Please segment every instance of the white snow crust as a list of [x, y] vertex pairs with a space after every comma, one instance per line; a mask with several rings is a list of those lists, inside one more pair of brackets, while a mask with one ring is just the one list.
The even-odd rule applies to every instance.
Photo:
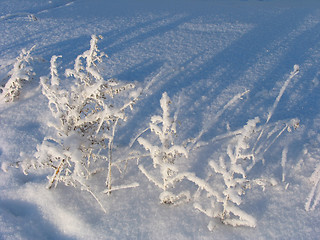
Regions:
[[[7, 83], [17, 58], [23, 49], [32, 49], [32, 71], [36, 74], [27, 77], [15, 102], [0, 102], [0, 239], [8, 240], [55, 239], [204, 239], [319, 239], [320, 231], [320, 0], [121, 0], [2, 0], [0, 4], [0, 83], [2, 87]], [[128, 117], [120, 124], [113, 140], [113, 164], [125, 165], [125, 170], [114, 170], [113, 177], [115, 192], [106, 195], [104, 176], [91, 179], [92, 190], [99, 200], [99, 205], [89, 192], [60, 184], [54, 189], [47, 189], [48, 176], [53, 174], [48, 170], [30, 171], [25, 175], [19, 161], [32, 158], [40, 145], [53, 131], [49, 123], [54, 120], [40, 86], [40, 77], [52, 75], [51, 84], [71, 89], [66, 77], [58, 78], [65, 70], [76, 67], [75, 58], [83, 52], [91, 57], [89, 50], [91, 35], [102, 36], [97, 44], [100, 51], [109, 55], [104, 61], [88, 71], [98, 78], [110, 79], [114, 78], [138, 86], [129, 97], [138, 99]], [[187, 200], [178, 205], [160, 203], [159, 197], [175, 199], [174, 191], [161, 191], [162, 182], [155, 180], [148, 170], [153, 168], [153, 162], [146, 154], [146, 149], [156, 152], [164, 139], [157, 139], [149, 129], [150, 118], [154, 131], [166, 131], [171, 126], [176, 146], [167, 154], [182, 153], [171, 168], [180, 172], [171, 182]], [[223, 218], [219, 204], [224, 204], [231, 214], [230, 218]], [[167, 115], [168, 96], [172, 118]], [[69, 145], [78, 144], [71, 135]], [[47, 147], [50, 151], [52, 142], [47, 138]], [[50, 60], [57, 63], [50, 70]], [[163, 120], [162, 130], [157, 124]], [[100, 203], [107, 212], [101, 211]], [[51, 152], [58, 156], [62, 152]]]

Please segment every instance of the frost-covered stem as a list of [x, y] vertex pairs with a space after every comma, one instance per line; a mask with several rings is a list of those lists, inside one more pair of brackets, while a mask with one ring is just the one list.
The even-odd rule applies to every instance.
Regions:
[[148, 180], [152, 182], [157, 186], [162, 189], [162, 184], [153, 178], [142, 165], [140, 165], [138, 166], [141, 171], [148, 179]]
[[125, 189], [138, 187], [139, 185], [139, 184], [135, 182], [130, 184], [124, 185], [122, 185], [113, 187], [111, 191], [110, 190], [106, 190], [102, 193], [108, 193], [108, 194], [112, 191], [122, 190]]
[[88, 191], [94, 198], [98, 203], [104, 212], [105, 213], [107, 213], [106, 209], [105, 209], [100, 201], [96, 196], [90, 189], [86, 189], [86, 191]]
[[282, 165], [282, 182], [285, 182], [285, 170], [287, 158], [288, 151], [288, 147], [285, 147], [282, 152], [281, 167]]
[[59, 85], [60, 81], [58, 77], [58, 72], [56, 62], [57, 59], [62, 57], [61, 55], [57, 56], [56, 55], [52, 56], [50, 61], [51, 67], [50, 66], [51, 80], [51, 84], [52, 86], [57, 85]]
[[49, 181], [48, 189], [51, 189], [53, 185], [56, 181], [56, 180], [59, 176], [62, 169], [65, 163], [65, 159], [62, 159], [59, 165], [55, 171], [52, 177], [51, 178], [50, 183]]
[[[160, 101], [162, 110], [163, 110], [163, 122], [162, 131], [164, 139], [165, 140], [168, 140], [165, 137], [170, 129], [170, 124], [171, 126], [170, 119], [170, 115], [169, 110], [170, 110], [168, 105], [170, 101], [166, 92], [165, 93], [164, 92]], [[166, 147], [168, 147], [167, 146], [165, 141], [161, 144]]]
[[108, 146], [108, 172], [106, 184], [109, 191], [108, 194], [112, 193], [111, 192], [111, 176], [112, 160], [112, 145], [113, 139], [112, 139], [113, 137], [109, 139]]
[[161, 166], [160, 168], [162, 173], [163, 179], [163, 183], [162, 190], [165, 191], [166, 191], [168, 185], [168, 181], [169, 173], [170, 169], [166, 166]]
[[91, 190], [91, 189], [80, 181], [76, 180], [82, 187], [84, 187], [87, 192], [89, 192], [98, 203], [103, 211], [105, 212], [103, 213], [107, 213], [106, 209], [104, 207], [99, 199]]
[[131, 148], [137, 139], [144, 133], [150, 129], [150, 127], [149, 127], [145, 129], [141, 132], [132, 140], [131, 141], [129, 145], [130, 149]]
[[114, 123], [112, 129], [112, 134], [110, 138], [109, 137], [108, 146], [108, 171], [107, 182], [106, 182], [108, 190], [108, 194], [111, 194], [112, 185], [111, 180], [112, 182], [112, 175], [111, 171], [112, 165], [112, 152], [113, 144], [115, 133], [116, 128], [118, 123], [119, 118], [117, 118]]
[[[277, 135], [265, 149], [264, 148], [263, 154], [267, 152], [269, 149], [276, 141], [288, 127], [287, 123], [285, 126]], [[248, 172], [253, 168], [256, 163], [254, 158], [253, 157], [253, 162], [247, 167], [246, 171]], [[254, 152], [254, 148], [252, 151], [252, 154], [253, 156], [258, 154], [259, 152], [259, 150], [258, 150]], [[263, 128], [261, 132], [260, 134], [263, 133]], [[257, 139], [256, 144], [258, 141]]]
[[[245, 92], [237, 94], [225, 105], [224, 106], [221, 110], [217, 112], [217, 113], [211, 121], [211, 124], [214, 124], [225, 111], [236, 102], [240, 99], [242, 99], [242, 97], [250, 92], [250, 90], [246, 90]], [[190, 150], [201, 146], [203, 145], [199, 145], [198, 142], [199, 140], [208, 129], [207, 125], [206, 127], [205, 125], [202, 130], [200, 132], [197, 137], [194, 138], [192, 146], [191, 144], [188, 149], [190, 149]], [[212, 139], [212, 141], [216, 140], [217, 139]]]
[[240, 209], [232, 203], [230, 202], [229, 201], [226, 207], [228, 209], [226, 212], [228, 215], [230, 212], [239, 217], [239, 219], [232, 219], [226, 218], [228, 219], [222, 219], [223, 223], [228, 224], [234, 226], [241, 226], [256, 227], [256, 219], [250, 215]]
[[[319, 183], [320, 179], [318, 179], [314, 186], [313, 185], [312, 189], [309, 194], [305, 206], [306, 211], [313, 211], [317, 205], [320, 199], [320, 190]], [[313, 203], [311, 207], [311, 205], [313, 199]]]
[[268, 117], [266, 123], [267, 124], [271, 118], [278, 104], [290, 82], [292, 78], [298, 74], [299, 72], [299, 67], [298, 65], [294, 65], [294, 71], [291, 72], [289, 77], [285, 82], [280, 91], [275, 101], [271, 110], [268, 115]]
[[314, 185], [308, 196], [307, 201], [305, 205], [305, 210], [307, 211], [314, 210], [320, 200], [320, 165], [318, 165], [316, 169], [312, 175], [310, 179], [313, 183]]
[[221, 202], [225, 199], [216, 191], [204, 180], [198, 177], [193, 173], [189, 172], [182, 172], [184, 173], [180, 173], [176, 176], [168, 181], [168, 183], [173, 184], [174, 184], [174, 182], [180, 181], [185, 178], [197, 185], [200, 189], [207, 191], [209, 197], [212, 196], [216, 198], [217, 200], [217, 201]]
[[255, 149], [263, 134], [266, 126], [269, 122], [274, 112], [284, 93], [290, 82], [293, 78], [295, 76], [299, 73], [299, 65], [294, 65], [294, 69], [290, 74], [290, 75], [285, 82], [282, 87], [271, 109], [268, 114], [267, 120], [266, 121], [262, 129], [252, 150], [253, 154], [255, 150]]
[[273, 144], [282, 134], [287, 128], [288, 130], [288, 124], [285, 125], [285, 126], [278, 134], [266, 148], [264, 151], [264, 153], [268, 151], [269, 149]]
[[90, 45], [89, 55], [86, 59], [87, 63], [87, 67], [89, 67], [90, 69], [91, 65], [92, 65], [96, 66], [94, 62], [95, 62], [96, 59], [94, 59], [95, 55], [97, 55], [97, 51], [98, 53], [99, 51], [97, 47], [98, 37], [94, 35], [91, 36]]

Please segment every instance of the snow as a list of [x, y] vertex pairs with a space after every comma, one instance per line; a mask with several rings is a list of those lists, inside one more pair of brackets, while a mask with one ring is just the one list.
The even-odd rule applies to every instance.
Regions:
[[[94, 0], [2, 0], [0, 6], [0, 82], [3, 87], [9, 80], [8, 76], [22, 50], [34, 48], [30, 54], [33, 59], [30, 63], [34, 74], [23, 84], [18, 101], [0, 104], [0, 239], [318, 239], [320, 232], [320, 177], [320, 2], [316, 0], [123, 0], [112, 1]], [[49, 170], [29, 170], [26, 176], [18, 161], [26, 160], [35, 161], [32, 157], [45, 139], [49, 145], [53, 144], [48, 137], [56, 133], [49, 123], [55, 121], [40, 87], [40, 77], [52, 76], [52, 85], [58, 85], [65, 89], [75, 89], [63, 74], [66, 69], [72, 69], [79, 54], [84, 53], [90, 56], [90, 40], [92, 35], [103, 36], [97, 43], [99, 50], [109, 56], [97, 65], [99, 70], [89, 69], [96, 77], [108, 80], [114, 78], [136, 87], [128, 98], [137, 100], [118, 127], [113, 140], [113, 159], [122, 172], [114, 168], [112, 184], [117, 191], [109, 193], [105, 186], [106, 172], [100, 172], [90, 180], [90, 190], [71, 187], [60, 183], [53, 189], [47, 189], [48, 179], [54, 173]], [[139, 142], [144, 141], [142, 145], [155, 151], [159, 140], [148, 128], [151, 120], [157, 125], [167, 103], [161, 97], [165, 91], [170, 101], [170, 116], [165, 116], [164, 126], [171, 125], [178, 152], [188, 151], [188, 157], [177, 158], [172, 168], [180, 171], [174, 180], [178, 196], [173, 190], [162, 192], [162, 184], [149, 173], [153, 162]], [[225, 200], [225, 194], [230, 195], [237, 204], [229, 202], [229, 210], [241, 218], [219, 219], [219, 204]], [[223, 176], [239, 187], [246, 179], [253, 184], [240, 195], [237, 188], [226, 188]], [[159, 197], [174, 199], [183, 195], [188, 200], [176, 205], [160, 203]], [[248, 226], [238, 226], [245, 221]], [[50, 70], [50, 61], [54, 66]], [[217, 196], [220, 202], [214, 202]]]

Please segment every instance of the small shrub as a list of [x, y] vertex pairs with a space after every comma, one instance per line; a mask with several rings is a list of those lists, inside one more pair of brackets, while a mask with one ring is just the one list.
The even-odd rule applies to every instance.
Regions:
[[[247, 179], [245, 165], [254, 158], [254, 155], [248, 151], [250, 147], [248, 140], [251, 140], [256, 129], [256, 125], [259, 121], [259, 118], [249, 120], [247, 124], [243, 127], [241, 133], [229, 141], [226, 153], [221, 155], [218, 162], [211, 160], [208, 164], [214, 172], [214, 180], [216, 188], [216, 191], [221, 192], [221, 195], [212, 199], [208, 209], [204, 209], [198, 201], [193, 206], [210, 217], [220, 218], [223, 223], [232, 225], [233, 226], [240, 226], [240, 225], [252, 227], [256, 227], [256, 221], [253, 217], [246, 213], [238, 207], [242, 203], [241, 196], [245, 194], [246, 190], [251, 188], [254, 183], [265, 185], [268, 180], [260, 179], [251, 180]], [[225, 186], [220, 189], [219, 186]]]
[[[235, 226], [243, 226], [256, 227], [256, 219], [252, 216], [241, 209], [242, 197], [248, 190], [255, 186], [260, 186], [263, 190], [268, 186], [276, 185], [278, 183], [272, 178], [255, 178], [251, 179], [247, 176], [259, 160], [264, 163], [264, 155], [285, 131], [291, 131], [299, 126], [299, 119], [292, 119], [283, 124], [283, 120], [270, 125], [269, 122], [286, 88], [292, 79], [299, 72], [299, 68], [296, 64], [293, 71], [283, 85], [268, 115], [266, 122], [261, 126], [259, 126], [260, 119], [257, 117], [248, 121], [244, 127], [235, 131], [233, 136], [228, 142], [226, 150], [219, 155], [218, 160], [209, 160], [209, 167], [214, 171], [210, 171], [207, 180], [207, 184], [211, 183], [211, 188], [195, 179], [192, 181], [199, 186], [199, 190], [195, 195], [195, 202], [194, 207], [211, 218], [219, 218], [223, 223]], [[285, 167], [285, 158], [282, 156], [281, 166]], [[210, 221], [208, 228], [213, 230], [213, 222]], [[201, 197], [202, 189], [206, 192], [205, 197]], [[282, 155], [286, 154], [288, 149], [286, 147]]]
[[172, 204], [181, 199], [182, 198], [188, 198], [188, 193], [186, 192], [182, 193], [177, 196], [173, 193], [168, 190], [174, 187], [174, 183], [171, 181], [178, 175], [178, 170], [174, 164], [177, 158], [183, 156], [187, 157], [188, 155], [187, 151], [183, 146], [175, 145], [174, 142], [174, 136], [176, 133], [176, 122], [170, 116], [170, 109], [169, 105], [171, 102], [166, 92], [162, 95], [160, 102], [162, 110], [162, 116], [156, 115], [151, 117], [151, 121], [149, 125], [150, 130], [158, 137], [160, 141], [160, 145], [154, 145], [144, 138], [140, 137], [138, 141], [150, 154], [151, 160], [152, 158], [154, 168], [158, 168], [160, 172], [160, 177], [153, 176], [144, 168], [142, 164], [139, 165], [139, 169], [145, 174], [145, 176], [163, 191], [160, 196], [160, 199], [162, 203]]
[[[74, 82], [69, 89], [65, 89], [61, 86], [56, 63], [57, 59], [62, 56], [53, 56], [51, 59], [51, 72], [50, 77], [41, 77], [42, 92], [49, 102], [48, 104], [54, 120], [50, 125], [55, 131], [55, 135], [46, 137], [42, 143], [37, 147], [37, 151], [34, 156], [35, 160], [29, 161], [24, 161], [22, 165], [27, 172], [29, 168], [49, 168], [53, 169], [53, 174], [49, 179], [48, 188], [56, 187], [59, 182], [89, 191], [97, 200], [100, 203], [88, 184], [88, 180], [95, 174], [99, 172], [106, 171], [106, 185], [108, 194], [112, 191], [112, 182], [111, 169], [113, 165], [112, 158], [112, 153], [113, 143], [119, 121], [126, 121], [126, 110], [132, 107], [139, 95], [139, 91], [135, 90], [135, 85], [131, 83], [125, 83], [112, 79], [105, 81], [99, 72], [97, 64], [101, 62], [106, 55], [100, 52], [97, 47], [98, 37], [93, 35], [90, 44], [90, 49], [77, 57], [73, 69], [66, 69], [66, 75]], [[137, 186], [137, 184], [132, 184], [131, 187]], [[107, 166], [103, 163], [107, 162]]]

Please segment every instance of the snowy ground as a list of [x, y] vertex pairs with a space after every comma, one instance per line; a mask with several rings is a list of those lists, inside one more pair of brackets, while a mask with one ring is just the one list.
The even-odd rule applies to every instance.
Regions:
[[[316, 0], [164, 0], [122, 0], [116, 1], [86, 0], [2, 0], [0, 6], [0, 84], [4, 84], [16, 58], [23, 48], [29, 49], [36, 44], [33, 55], [40, 58], [32, 63], [36, 75], [31, 82], [26, 83], [19, 100], [13, 103], [0, 103], [0, 163], [14, 163], [21, 159], [20, 154], [32, 155], [37, 147], [52, 130], [47, 124], [51, 118], [47, 100], [42, 94], [39, 85], [39, 77], [49, 75], [50, 59], [52, 55], [62, 55], [58, 69], [61, 75], [66, 68], [71, 68], [76, 57], [89, 48], [90, 35], [95, 34], [103, 36], [97, 47], [110, 56], [99, 66], [106, 80], [112, 77], [143, 86], [152, 83], [135, 106], [126, 123], [121, 125], [115, 139], [114, 158], [120, 158], [132, 151], [145, 151], [135, 140], [130, 150], [129, 145], [141, 131], [148, 127], [150, 116], [161, 113], [159, 101], [163, 92], [167, 92], [172, 101], [172, 110], [178, 112], [177, 143], [182, 143], [184, 139], [200, 136], [197, 143], [203, 146], [189, 151], [189, 158], [176, 162], [180, 169], [195, 173], [198, 178], [206, 179], [209, 172], [214, 173], [208, 166], [209, 161], [216, 161], [226, 152], [231, 140], [227, 135], [241, 128], [251, 119], [260, 117], [260, 126], [277, 126], [280, 130], [292, 119], [299, 119], [299, 127], [291, 132], [285, 130], [263, 155], [264, 163], [258, 162], [247, 177], [263, 177], [276, 180], [278, 184], [263, 191], [258, 187], [248, 190], [242, 198], [240, 208], [255, 218], [257, 223], [255, 228], [225, 225], [218, 219], [213, 219], [213, 231], [207, 229], [210, 218], [193, 207], [192, 201], [178, 206], [161, 204], [159, 198], [160, 190], [142, 174], [135, 161], [130, 162], [125, 176], [115, 175], [115, 185], [135, 181], [141, 184], [138, 188], [116, 191], [109, 196], [100, 192], [96, 193], [108, 213], [103, 213], [99, 205], [88, 192], [58, 184], [56, 189], [46, 190], [46, 174], [35, 171], [26, 176], [20, 169], [9, 168], [8, 172], [0, 171], [0, 239], [318, 239], [320, 232], [320, 205], [315, 206], [315, 210], [306, 211], [305, 205], [312, 189], [318, 198], [320, 193], [320, 171], [315, 172], [320, 162], [320, 2]], [[287, 81], [295, 63], [301, 67], [298, 75]], [[193, 195], [198, 189], [190, 183], [183, 183]], [[139, 163], [151, 168], [151, 158], [143, 158]], [[236, 95], [245, 92], [243, 97], [228, 104]], [[151, 140], [152, 135], [147, 131], [143, 136]], [[104, 178], [97, 186], [98, 191], [104, 183]]]

